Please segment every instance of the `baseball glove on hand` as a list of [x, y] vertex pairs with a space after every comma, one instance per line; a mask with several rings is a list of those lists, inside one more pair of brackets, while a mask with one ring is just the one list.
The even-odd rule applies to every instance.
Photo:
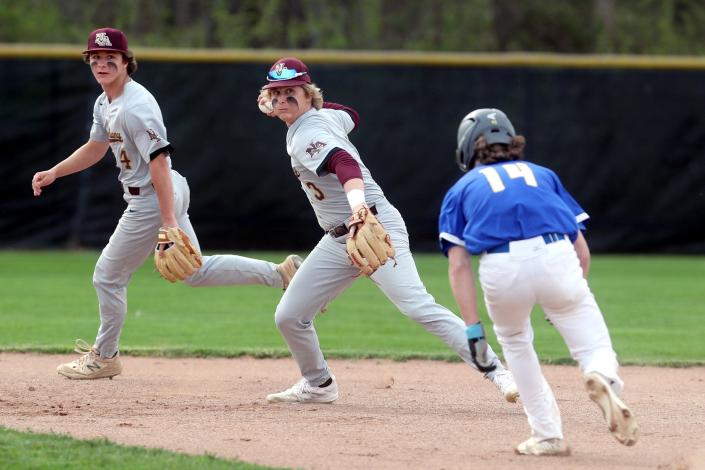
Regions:
[[366, 205], [360, 205], [354, 210], [348, 225], [349, 231], [349, 236], [346, 243], [346, 248], [349, 258], [353, 265], [359, 268], [362, 274], [370, 276], [390, 258], [394, 259], [395, 252], [390, 237]]
[[178, 280], [183, 280], [191, 275], [202, 266], [202, 257], [200, 252], [192, 245], [188, 236], [183, 230], [177, 227], [172, 227], [168, 228], [159, 228], [158, 241], [155, 251], [154, 259], [156, 268], [164, 279], [174, 282]]

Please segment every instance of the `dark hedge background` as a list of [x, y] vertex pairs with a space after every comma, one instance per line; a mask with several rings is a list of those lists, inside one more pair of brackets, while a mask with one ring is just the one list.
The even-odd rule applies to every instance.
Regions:
[[[622, 69], [562, 69], [558, 68], [393, 66], [310, 64], [313, 80], [323, 88], [327, 100], [351, 105], [361, 113], [361, 126], [351, 136], [372, 174], [405, 217], [414, 250], [436, 250], [437, 212], [445, 191], [460, 175], [453, 159], [458, 122], [468, 111], [480, 107], [497, 107], [504, 110], [528, 141], [526, 159], [552, 167], [591, 216], [586, 235], [593, 252], [705, 253], [705, 113], [705, 71]], [[313, 246], [322, 233], [291, 169], [285, 147], [285, 125], [261, 115], [254, 101], [268, 69], [267, 64], [230, 63], [208, 64], [141, 61], [135, 79], [147, 87], [160, 102], [170, 140], [176, 148], [173, 166], [189, 180], [192, 194], [190, 214], [203, 248], [236, 250], [257, 249], [306, 250]], [[81, 60], [35, 59], [5, 59], [0, 62], [0, 148], [0, 248], [101, 247], [106, 243], [124, 207], [112, 152], [91, 169], [58, 181], [39, 198], [31, 196], [31, 176], [63, 159], [88, 138], [93, 102], [101, 91]]]

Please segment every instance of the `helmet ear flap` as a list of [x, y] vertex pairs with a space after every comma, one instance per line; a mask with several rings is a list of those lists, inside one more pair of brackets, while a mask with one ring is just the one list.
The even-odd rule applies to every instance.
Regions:
[[457, 148], [455, 152], [455, 159], [456, 163], [462, 172], [467, 172], [468, 170], [467, 166], [464, 161], [464, 157], [463, 152], [461, 148]]
[[475, 165], [473, 142], [470, 141], [474, 134], [472, 131], [472, 127], [465, 132], [460, 141], [456, 150], [455, 160], [458, 166], [462, 172], [466, 172], [472, 169]]
[[456, 162], [462, 172], [466, 172], [470, 170], [474, 167], [474, 160], [473, 156], [468, 157], [468, 152], [463, 148], [457, 148], [456, 151]]

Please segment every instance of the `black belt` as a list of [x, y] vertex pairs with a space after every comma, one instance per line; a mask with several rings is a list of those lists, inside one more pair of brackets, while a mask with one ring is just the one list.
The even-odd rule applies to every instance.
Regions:
[[[140, 195], [141, 191], [141, 188], [139, 187], [127, 187], [128, 192], [132, 195], [135, 196], [136, 196]], [[149, 185], [153, 188], [153, 184]]]
[[[335, 239], [342, 236], [348, 234], [349, 230], [346, 224], [343, 223], [326, 232]], [[369, 209], [373, 215], [377, 215], [376, 205], [372, 205]]]

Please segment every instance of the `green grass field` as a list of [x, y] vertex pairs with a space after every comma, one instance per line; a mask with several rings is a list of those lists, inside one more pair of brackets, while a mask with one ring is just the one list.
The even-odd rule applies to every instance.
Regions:
[[[121, 341], [121, 354], [184, 356], [288, 356], [288, 351], [273, 322], [273, 312], [282, 292], [259, 286], [195, 288], [167, 283], [146, 263], [135, 275], [129, 290], [128, 315]], [[621, 256], [595, 256], [589, 281], [605, 316], [622, 364], [674, 365], [705, 365], [705, 328], [702, 320], [705, 316], [705, 257]], [[97, 301], [91, 282], [93, 267], [99, 253], [92, 251], [28, 252], [0, 251], [0, 351], [71, 352], [75, 337], [93, 341], [98, 325]], [[445, 345], [399, 313], [369, 281], [361, 279], [330, 306], [327, 314], [317, 317], [316, 324], [323, 349], [329, 357], [374, 357], [458, 360]], [[0, 428], [0, 461], [2, 468], [149, 468], [260, 469], [264, 467], [206, 456], [187, 456], [161, 451], [115, 445], [104, 440], [80, 441], [61, 436], [17, 432]], [[417, 255], [418, 268], [430, 292], [442, 303], [457, 312], [448, 283], [446, 260], [438, 254]], [[546, 362], [569, 362], [568, 351], [555, 331], [537, 310], [533, 316], [538, 354]], [[246, 253], [247, 256], [273, 260], [282, 260], [282, 253]], [[490, 342], [500, 351], [490, 329]]]
[[[255, 286], [194, 288], [161, 280], [148, 261], [135, 275], [129, 288], [128, 315], [121, 341], [121, 353], [200, 356], [235, 356], [245, 354], [261, 356], [286, 356], [288, 351], [273, 322], [273, 313], [281, 293], [277, 289]], [[597, 256], [593, 259], [590, 283], [608, 323], [616, 349], [623, 364], [681, 365], [705, 363], [705, 328], [702, 321], [705, 316], [705, 257], [621, 256]], [[92, 251], [24, 252], [0, 251], [0, 310], [4, 324], [0, 332], [0, 350], [25, 351], [70, 352], [75, 338], [94, 340], [98, 325], [97, 299], [91, 283], [92, 270], [99, 253]], [[371, 282], [361, 279], [329, 306], [328, 313], [317, 318], [316, 323], [323, 349], [329, 357], [369, 357], [455, 359], [456, 355], [437, 339], [398, 312], [395, 308]], [[448, 283], [446, 259], [436, 254], [421, 254], [416, 257], [419, 270], [429, 290], [439, 302], [457, 311]], [[564, 362], [569, 360], [567, 349], [554, 329], [535, 311], [533, 316], [538, 354], [545, 362]], [[245, 255], [279, 261], [284, 256], [279, 253], [248, 253]], [[496, 347], [495, 338], [489, 340]]]
[[138, 447], [118, 445], [103, 439], [89, 440], [79, 440], [52, 434], [22, 433], [0, 427], [0, 468], [7, 470], [44, 469], [72, 469], [153, 470], [175, 469], [196, 470], [206, 469], [211, 470], [262, 470], [270, 468], [241, 462], [217, 458], [209, 455], [201, 456], [184, 455], [157, 449], [146, 449]]

